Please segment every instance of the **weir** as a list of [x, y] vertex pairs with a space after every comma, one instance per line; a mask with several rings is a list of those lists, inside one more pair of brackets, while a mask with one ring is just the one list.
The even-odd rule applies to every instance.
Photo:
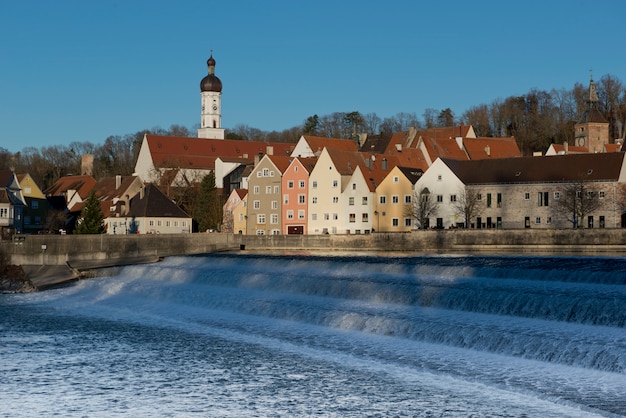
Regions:
[[82, 271], [97, 268], [151, 262], [170, 256], [204, 254], [223, 251], [269, 252], [302, 251], [388, 252], [474, 254], [538, 254], [626, 256], [626, 229], [536, 230], [521, 230], [440, 230], [416, 231], [409, 233], [378, 233], [358, 235], [297, 235], [253, 236], [233, 234], [207, 233], [160, 235], [18, 235], [11, 241], [1, 241], [0, 251], [8, 256], [10, 264], [26, 266], [31, 278], [56, 277], [62, 281], [69, 275], [73, 278]]

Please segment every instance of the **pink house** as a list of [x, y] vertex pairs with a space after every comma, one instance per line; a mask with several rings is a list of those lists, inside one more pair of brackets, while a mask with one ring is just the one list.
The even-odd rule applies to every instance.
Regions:
[[308, 198], [308, 185], [309, 175], [317, 161], [317, 157], [311, 157], [309, 158], [294, 158], [291, 163], [285, 171], [282, 178], [282, 206], [283, 234], [307, 234]]

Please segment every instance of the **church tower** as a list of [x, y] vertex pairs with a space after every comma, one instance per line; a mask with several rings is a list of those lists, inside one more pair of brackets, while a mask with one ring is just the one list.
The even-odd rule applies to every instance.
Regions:
[[589, 88], [589, 96], [587, 102], [587, 108], [579, 121], [575, 125], [575, 145], [588, 148], [589, 152], [596, 153], [605, 152], [605, 145], [609, 143], [609, 123], [605, 117], [598, 108], [598, 98], [595, 85], [591, 77]]
[[207, 62], [208, 68], [208, 75], [203, 78], [200, 83], [201, 97], [201, 118], [200, 127], [198, 130], [198, 138], [224, 139], [225, 135], [224, 130], [221, 126], [221, 100], [222, 82], [215, 74], [215, 61], [211, 54]]

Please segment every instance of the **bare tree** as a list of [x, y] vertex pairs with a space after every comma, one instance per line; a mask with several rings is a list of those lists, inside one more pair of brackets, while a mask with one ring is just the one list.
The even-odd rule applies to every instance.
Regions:
[[483, 204], [479, 193], [465, 187], [460, 189], [455, 201], [452, 204], [456, 215], [464, 219], [464, 227], [468, 228], [472, 219], [481, 215], [483, 208]]
[[603, 204], [602, 199], [599, 199], [599, 189], [595, 184], [581, 180], [576, 182], [564, 185], [559, 191], [560, 197], [554, 200], [553, 210], [555, 211], [555, 215], [561, 219], [565, 219], [572, 224], [573, 228], [584, 228], [583, 219], [601, 208]]
[[403, 216], [415, 218], [419, 229], [427, 229], [429, 226], [429, 217], [437, 215], [438, 207], [437, 203], [431, 198], [429, 189], [425, 187], [415, 190], [412, 205], [406, 207], [406, 212]]

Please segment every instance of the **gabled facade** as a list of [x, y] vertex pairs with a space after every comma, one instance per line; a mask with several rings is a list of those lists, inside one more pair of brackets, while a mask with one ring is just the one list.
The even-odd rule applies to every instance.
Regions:
[[0, 173], [0, 229], [2, 233], [2, 237], [5, 238], [7, 234], [14, 233], [21, 233], [23, 230], [23, 212], [26, 206], [26, 202], [19, 182], [17, 176], [11, 170], [2, 170]]
[[285, 171], [282, 178], [282, 221], [283, 219], [282, 230], [283, 234], [293, 235], [308, 234], [307, 224], [308, 214], [308, 198], [309, 176], [317, 161], [317, 157], [310, 157], [308, 158], [293, 158], [290, 164]]
[[340, 151], [324, 148], [314, 168], [311, 172], [309, 180], [309, 219], [308, 234], [343, 234], [348, 229], [343, 221], [342, 215], [343, 205], [342, 198], [346, 198], [343, 193], [356, 168], [360, 165], [365, 167], [366, 163], [361, 153]]
[[282, 189], [282, 175], [291, 162], [292, 157], [265, 155], [255, 166], [249, 178], [249, 187], [248, 198], [246, 235], [278, 235], [282, 234], [282, 211], [281, 207]]
[[369, 234], [374, 227], [374, 223], [373, 216], [376, 198], [375, 190], [371, 186], [371, 182], [365, 177], [369, 171], [363, 166], [357, 166], [347, 182], [345, 186], [340, 199], [341, 205], [340, 214], [341, 226], [338, 232], [349, 234]]
[[604, 151], [605, 147], [609, 142], [609, 123], [605, 116], [599, 111], [598, 106], [599, 100], [596, 91], [595, 84], [591, 78], [590, 80], [587, 104], [587, 108], [580, 119], [575, 126], [575, 146], [584, 147], [593, 153], [599, 153]]
[[129, 210], [125, 215], [109, 219], [107, 226], [107, 234], [168, 234], [191, 233], [192, 229], [192, 218], [181, 209], [165, 195], [154, 184], [148, 184], [136, 195], [130, 199]]
[[242, 205], [242, 201], [244, 197], [247, 193], [247, 191], [242, 189], [234, 189], [229, 195], [223, 207], [223, 217], [221, 229], [221, 232], [228, 233], [233, 233], [238, 230], [235, 229], [235, 215], [236, 209]]
[[246, 232], [247, 215], [248, 199], [248, 190], [243, 190], [243, 194], [240, 202], [237, 206], [233, 208], [233, 233], [240, 234], [245, 234]]
[[376, 231], [381, 232], [409, 232], [415, 228], [415, 221], [412, 216], [414, 193], [414, 186], [423, 173], [421, 169], [410, 168], [395, 166], [377, 187], [376, 191], [377, 197], [375, 217], [376, 225]]
[[30, 234], [35, 234], [39, 233], [45, 229], [47, 224], [47, 220], [48, 210], [50, 206], [44, 194], [29, 174], [22, 174], [17, 176], [26, 203], [23, 214], [23, 233]]

